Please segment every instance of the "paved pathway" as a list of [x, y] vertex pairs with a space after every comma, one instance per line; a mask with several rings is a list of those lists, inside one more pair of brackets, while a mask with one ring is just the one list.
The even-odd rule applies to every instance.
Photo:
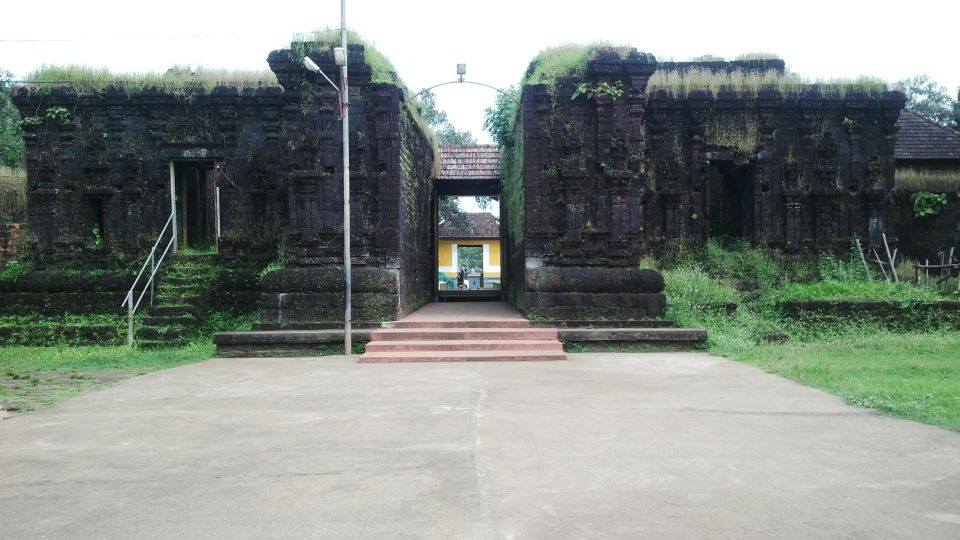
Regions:
[[702, 354], [580, 354], [556, 363], [418, 364], [356, 364], [353, 358], [218, 360], [145, 375], [47, 409], [0, 421], [0, 538], [57, 537], [112, 538], [419, 538], [811, 538], [960, 538], [960, 434], [848, 407], [833, 397], [742, 365]]

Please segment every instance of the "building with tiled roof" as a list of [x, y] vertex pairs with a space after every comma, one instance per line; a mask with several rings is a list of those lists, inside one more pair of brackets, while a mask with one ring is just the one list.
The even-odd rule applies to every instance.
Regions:
[[494, 145], [448, 145], [440, 147], [441, 161], [440, 180], [475, 179], [499, 179], [500, 171], [500, 159], [499, 148]]
[[922, 117], [908, 110], [904, 110], [900, 116], [895, 156], [898, 166], [905, 165], [909, 163], [933, 165], [937, 164], [946, 165], [953, 163], [960, 167], [960, 132], [954, 130]]
[[483, 288], [499, 288], [501, 274], [500, 249], [500, 227], [499, 220], [489, 212], [461, 213], [461, 219], [442, 221], [438, 226], [438, 268], [441, 280], [441, 289], [457, 288], [457, 277], [460, 270], [466, 267], [469, 271], [478, 274]]
[[470, 145], [446, 145], [440, 147], [441, 160], [440, 169], [436, 183], [439, 195], [499, 195], [500, 181], [500, 157], [499, 148], [494, 145], [486, 145], [472, 144]]
[[438, 238], [499, 238], [499, 220], [489, 212], [478, 212], [476, 213], [460, 213], [461, 219], [453, 220], [445, 220], [440, 223], [438, 229]]

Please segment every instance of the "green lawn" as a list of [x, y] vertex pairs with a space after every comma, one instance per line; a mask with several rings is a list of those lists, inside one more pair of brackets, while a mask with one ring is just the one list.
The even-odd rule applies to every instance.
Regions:
[[893, 415], [960, 431], [960, 332], [903, 333], [879, 333], [856, 337], [848, 336], [814, 342], [800, 342], [780, 344], [766, 344], [738, 351], [731, 356], [760, 367], [765, 370], [832, 393], [853, 405], [874, 408]]
[[200, 361], [209, 358], [213, 352], [213, 346], [209, 344], [197, 344], [175, 349], [141, 350], [119, 346], [39, 347], [0, 347], [0, 406], [10, 410], [25, 411], [60, 401], [86, 391], [97, 389], [123, 379], [152, 371]]

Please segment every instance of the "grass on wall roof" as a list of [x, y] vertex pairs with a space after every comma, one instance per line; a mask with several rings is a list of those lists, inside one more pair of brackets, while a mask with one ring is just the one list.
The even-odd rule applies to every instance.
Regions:
[[[371, 69], [371, 82], [392, 84], [400, 88], [403, 93], [403, 99], [410, 99], [414, 94], [399, 75], [392, 62], [369, 41], [359, 34], [348, 29], [347, 34], [348, 45], [357, 44], [364, 46], [364, 59]], [[331, 48], [340, 46], [340, 29], [327, 27], [304, 33], [295, 34], [293, 38], [294, 47], [306, 46], [308, 48], [297, 50], [301, 55], [313, 50], [320, 50], [326, 52]], [[423, 117], [421, 105], [418, 99], [408, 104], [408, 109], [415, 122], [422, 130], [433, 149], [435, 175], [439, 170], [440, 162], [439, 143], [434, 131]]]
[[[347, 36], [348, 44], [358, 44], [364, 46], [364, 59], [371, 68], [371, 82], [393, 84], [407, 91], [407, 87], [403, 80], [398, 76], [397, 71], [392, 62], [369, 41], [359, 34], [347, 29]], [[327, 27], [304, 33], [295, 34], [293, 39], [294, 43], [301, 42], [308, 44], [318, 44], [323, 50], [332, 47], [338, 47], [340, 43], [340, 29]]]
[[942, 171], [913, 168], [900, 168], [895, 171], [895, 190], [910, 193], [922, 192], [943, 193], [960, 193], [960, 171]]
[[624, 59], [634, 48], [624, 45], [616, 45], [604, 42], [594, 42], [587, 44], [564, 44], [544, 49], [532, 60], [522, 80], [522, 85], [541, 83], [551, 85], [560, 77], [583, 77], [586, 73], [586, 67], [589, 60], [596, 52], [602, 49], [609, 49], [617, 51]]
[[691, 68], [683, 70], [658, 70], [651, 77], [648, 84], [648, 93], [663, 91], [676, 97], [685, 97], [694, 91], [707, 91], [715, 94], [719, 91], [731, 91], [740, 95], [755, 96], [761, 89], [768, 88], [775, 89], [786, 95], [795, 95], [807, 90], [818, 90], [822, 95], [842, 97], [853, 94], [865, 94], [869, 96], [878, 96], [887, 91], [887, 84], [879, 79], [868, 77], [852, 79], [810, 80], [793, 73], [781, 73], [775, 70], [768, 70], [763, 72], [736, 70], [728, 72], [716, 72], [702, 68]]
[[770, 60], [781, 60], [781, 57], [777, 54], [765, 52], [748, 52], [736, 56], [733, 60], [740, 61], [747, 61]]
[[[806, 90], [815, 89], [828, 96], [844, 96], [852, 94], [880, 95], [888, 89], [887, 84], [880, 79], [869, 77], [849, 79], [811, 80], [792, 73], [780, 73], [776, 69], [763, 72], [736, 70], [729, 72], [719, 73], [703, 68], [691, 68], [684, 70], [659, 70], [652, 76], [648, 87], [649, 91], [663, 90], [677, 97], [685, 97], [695, 90], [711, 91], [728, 90], [744, 95], [756, 95], [761, 88], [775, 88], [785, 95], [797, 94]], [[589, 59], [602, 49], [610, 49], [618, 52], [623, 59], [635, 49], [631, 46], [601, 42], [594, 42], [587, 44], [565, 44], [544, 49], [531, 62], [522, 80], [521, 85], [542, 83], [553, 86], [559, 77], [584, 77]], [[740, 61], [771, 60], [781, 59], [776, 54], [764, 52], [752, 52], [739, 55], [734, 59]], [[722, 57], [711, 55], [703, 55], [688, 61], [725, 61]]]
[[111, 86], [122, 88], [129, 92], [134, 92], [152, 88], [176, 94], [200, 91], [208, 92], [219, 85], [234, 86], [240, 88], [275, 87], [279, 85], [273, 72], [269, 70], [237, 70], [182, 66], [174, 66], [162, 73], [153, 72], [128, 73], [111, 71], [105, 68], [79, 65], [43, 65], [29, 75], [23, 85], [29, 87], [34, 91], [44, 92], [58, 86], [69, 86], [75, 88], [79, 94], [95, 93]]

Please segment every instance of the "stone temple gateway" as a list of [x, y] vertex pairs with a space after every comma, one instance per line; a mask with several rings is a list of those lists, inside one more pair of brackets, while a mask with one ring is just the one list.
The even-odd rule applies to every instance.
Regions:
[[[502, 149], [501, 218], [503, 285], [507, 300], [526, 313], [552, 319], [642, 319], [664, 315], [663, 280], [659, 273], [637, 267], [644, 257], [720, 235], [741, 237], [788, 251], [845, 247], [854, 236], [869, 246], [896, 235], [892, 197], [897, 122], [905, 101], [902, 93], [833, 93], [812, 87], [789, 91], [765, 86], [753, 93], [693, 91], [682, 95], [647, 87], [655, 72], [695, 69], [782, 74], [783, 61], [659, 63], [649, 54], [602, 49], [590, 58], [583, 76], [524, 86], [512, 144]], [[86, 93], [71, 88], [19, 89], [13, 97], [23, 117], [45, 118], [25, 128], [29, 190], [28, 225], [39, 270], [68, 265], [95, 269], [121, 254], [130, 268], [150, 249], [171, 214], [171, 188], [176, 194], [180, 244], [189, 247], [215, 246], [220, 265], [259, 265], [263, 270], [254, 282], [218, 284], [222, 296], [243, 292], [256, 301], [263, 323], [278, 326], [339, 321], [342, 314], [341, 145], [336, 93], [301, 67], [305, 52], [328, 74], [336, 71], [329, 46], [294, 42], [290, 48], [270, 53], [268, 61], [281, 87], [241, 88], [227, 86], [179, 93], [148, 89], [129, 92], [113, 87]], [[363, 46], [351, 45], [351, 162], [355, 321], [393, 320], [420, 308], [436, 294], [437, 149], [398, 84], [375, 82]], [[104, 306], [118, 303], [129, 284], [121, 282], [108, 292]], [[71, 113], [59, 118], [42, 113], [59, 107]]]

